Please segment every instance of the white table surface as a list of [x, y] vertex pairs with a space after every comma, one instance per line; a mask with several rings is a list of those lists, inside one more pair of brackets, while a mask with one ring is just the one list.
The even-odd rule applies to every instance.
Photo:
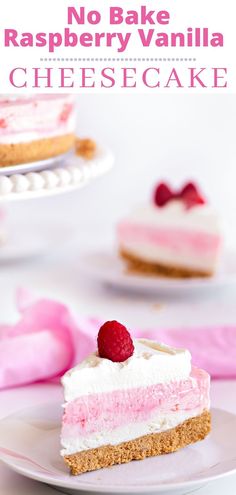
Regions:
[[[27, 262], [0, 266], [0, 290], [1, 298], [0, 307], [1, 321], [13, 321], [18, 317], [14, 305], [14, 295], [16, 287], [22, 286], [30, 289], [40, 296], [45, 295], [69, 304], [74, 311], [83, 315], [93, 315], [108, 319], [114, 317], [131, 325], [146, 326], [171, 326], [184, 324], [189, 325], [236, 322], [236, 289], [213, 292], [202, 297], [183, 299], [179, 297], [178, 299], [155, 296], [146, 297], [140, 295], [126, 294], [103, 288], [88, 281], [80, 275], [77, 269], [78, 253], [82, 246], [81, 242], [62, 249], [45, 258], [32, 260]], [[32, 386], [24, 387], [0, 392], [0, 418], [4, 417], [12, 412], [27, 406], [45, 402], [45, 398], [54, 401], [61, 393], [60, 387], [54, 384], [39, 384]], [[34, 493], [34, 495], [53, 495], [58, 492], [48, 487], [20, 476], [15, 473], [0, 463], [0, 495], [26, 495]], [[217, 381], [212, 383], [212, 405], [236, 413], [236, 381]], [[236, 492], [236, 475], [223, 480], [213, 483], [198, 491], [199, 495], [230, 495]]]

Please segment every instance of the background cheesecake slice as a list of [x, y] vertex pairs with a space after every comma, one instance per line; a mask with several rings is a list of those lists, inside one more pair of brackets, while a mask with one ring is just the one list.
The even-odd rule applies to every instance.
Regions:
[[212, 207], [208, 205], [195, 186], [189, 183], [180, 192], [172, 193], [166, 185], [160, 184], [157, 188], [153, 202], [146, 206], [139, 208], [118, 224], [117, 233], [120, 255], [124, 259], [129, 270], [149, 274], [180, 278], [212, 276], [217, 270], [223, 242], [218, 214]]

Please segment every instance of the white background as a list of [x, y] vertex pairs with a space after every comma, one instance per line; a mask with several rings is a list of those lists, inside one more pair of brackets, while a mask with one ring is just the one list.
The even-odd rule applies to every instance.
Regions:
[[[78, 98], [78, 129], [82, 134], [95, 136], [98, 140], [108, 143], [115, 153], [117, 161], [113, 174], [84, 193], [80, 200], [86, 209], [87, 217], [103, 222], [107, 217], [114, 220], [124, 213], [135, 203], [149, 200], [155, 183], [162, 178], [167, 179], [176, 187], [188, 179], [197, 180], [203, 191], [209, 199], [220, 212], [226, 225], [228, 238], [235, 238], [236, 232], [234, 225], [236, 213], [236, 98], [232, 95], [221, 96], [217, 95], [162, 95], [155, 97], [148, 95], [87, 96]], [[99, 211], [86, 207], [87, 200], [91, 205], [93, 196], [99, 195]]]
[[138, 203], [150, 201], [153, 189], [157, 181], [165, 178], [176, 188], [189, 179], [196, 180], [205, 195], [221, 214], [228, 243], [236, 242], [236, 126], [236, 98], [232, 95], [178, 95], [162, 95], [154, 97], [147, 95], [90, 95], [80, 95], [78, 99], [78, 135], [89, 136], [110, 147], [114, 152], [116, 159], [114, 170], [107, 176], [94, 183], [87, 189], [68, 195], [41, 201], [34, 201], [11, 206], [15, 216], [20, 211], [24, 217], [30, 212], [43, 217], [52, 213], [60, 219], [64, 217], [73, 221], [81, 233], [81, 242], [85, 236], [94, 237], [95, 242], [98, 237], [112, 235], [114, 230], [114, 223]]

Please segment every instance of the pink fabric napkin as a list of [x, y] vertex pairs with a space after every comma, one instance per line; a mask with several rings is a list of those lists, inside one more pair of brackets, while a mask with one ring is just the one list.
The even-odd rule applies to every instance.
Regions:
[[74, 363], [76, 358], [80, 359], [83, 355], [91, 350], [91, 342], [78, 327], [69, 309], [64, 305], [55, 301], [45, 299], [39, 300], [34, 300], [28, 292], [24, 290], [18, 290], [16, 299], [17, 307], [20, 314], [20, 320], [14, 325], [0, 325], [0, 389], [8, 387], [31, 383], [36, 381], [50, 379], [61, 375]]
[[[55, 301], [45, 299], [34, 300], [28, 292], [21, 290], [17, 292], [17, 305], [20, 315], [19, 321], [14, 325], [0, 325], [0, 389], [59, 377], [69, 368], [82, 359], [96, 348], [96, 339], [98, 330], [102, 322], [94, 318], [75, 318], [66, 306]], [[194, 364], [205, 369], [215, 378], [236, 378], [236, 325], [234, 326], [222, 326], [191, 328], [132, 330], [132, 335], [136, 337], [147, 337], [173, 346], [188, 348], [192, 355], [192, 360]]]

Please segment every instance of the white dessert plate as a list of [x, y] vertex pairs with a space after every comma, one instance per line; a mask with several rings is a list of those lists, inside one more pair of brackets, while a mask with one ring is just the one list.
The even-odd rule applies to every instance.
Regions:
[[91, 279], [113, 287], [119, 289], [145, 293], [159, 294], [164, 293], [174, 293], [179, 294], [183, 292], [188, 293], [205, 289], [213, 289], [236, 283], [236, 252], [226, 252], [218, 272], [215, 276], [207, 278], [177, 279], [151, 276], [128, 273], [125, 267], [125, 263], [121, 260], [115, 250], [112, 253], [112, 249], [101, 249], [103, 250], [84, 253], [82, 253], [78, 261], [78, 265], [81, 272]]
[[48, 159], [33, 162], [16, 165], [8, 166], [4, 167], [0, 167], [0, 175], [9, 176], [13, 175], [14, 174], [19, 174], [40, 171], [44, 170], [58, 166], [58, 163], [63, 161], [72, 155], [72, 152], [67, 152], [67, 153], [59, 155], [59, 156]]
[[88, 493], [147, 494], [152, 493], [170, 495], [178, 495], [188, 493], [201, 487], [212, 481], [236, 472], [236, 453], [235, 449], [236, 437], [236, 416], [228, 412], [216, 409], [212, 411], [213, 419], [212, 432], [208, 438], [203, 441], [181, 450], [177, 453], [155, 457], [89, 473], [74, 477], [69, 474], [59, 454], [59, 441], [61, 408], [58, 403], [44, 405], [26, 409], [8, 417], [0, 422], [0, 459], [15, 471], [29, 478], [51, 485], [64, 493], [74, 494]]

